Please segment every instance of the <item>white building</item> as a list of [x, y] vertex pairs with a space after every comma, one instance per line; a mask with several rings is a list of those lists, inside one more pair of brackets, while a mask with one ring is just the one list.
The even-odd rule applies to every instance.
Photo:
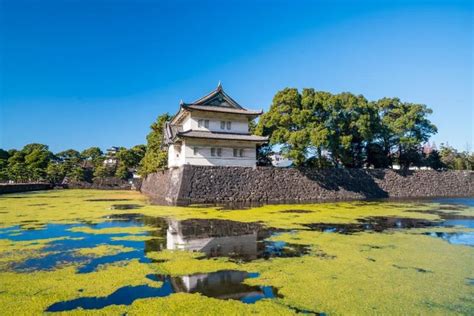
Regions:
[[106, 157], [103, 162], [104, 165], [107, 166], [112, 167], [117, 165], [118, 161], [118, 160], [116, 157], [116, 155], [120, 148], [116, 146], [112, 146], [111, 148], [107, 149]]
[[164, 133], [165, 143], [168, 147], [168, 167], [178, 167], [186, 164], [193, 165], [256, 167], [256, 146], [268, 142], [267, 137], [253, 135], [249, 134], [249, 121], [254, 119], [260, 115], [262, 111], [247, 110], [241, 106], [223, 91], [222, 86], [219, 84], [216, 90], [190, 104], [181, 103], [178, 113], [166, 124]]
[[269, 156], [271, 160], [273, 166], [283, 168], [290, 167], [293, 163], [290, 159], [286, 158], [280, 154], [279, 153], [275, 153]]

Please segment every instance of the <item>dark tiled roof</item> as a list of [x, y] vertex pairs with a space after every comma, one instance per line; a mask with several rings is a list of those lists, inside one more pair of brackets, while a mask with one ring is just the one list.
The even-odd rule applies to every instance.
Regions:
[[221, 84], [219, 83], [218, 87], [207, 95], [193, 102], [192, 104], [201, 105], [215, 105], [216, 100], [218, 104], [225, 104], [233, 108], [241, 109], [245, 109], [226, 93], [224, 91]]
[[268, 137], [259, 136], [247, 134], [223, 133], [212, 132], [202, 131], [194, 131], [190, 130], [185, 132], [178, 132], [177, 135], [178, 137], [199, 138], [205, 139], [228, 140], [254, 141], [255, 142], [268, 142]]
[[229, 107], [217, 106], [204, 105], [192, 104], [184, 104], [181, 106], [185, 109], [192, 110], [207, 111], [223, 113], [241, 114], [246, 115], [261, 115], [263, 111], [257, 111], [242, 109], [233, 108]]
[[174, 139], [178, 133], [182, 131], [182, 127], [179, 125], [173, 125], [168, 122], [165, 124], [163, 136], [164, 138], [164, 143], [167, 144], [173, 143]]

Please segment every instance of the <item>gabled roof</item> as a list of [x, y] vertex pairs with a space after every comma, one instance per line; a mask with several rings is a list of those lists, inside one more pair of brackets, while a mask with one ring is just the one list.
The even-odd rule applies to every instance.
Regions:
[[218, 87], [213, 91], [207, 95], [193, 102], [188, 105], [192, 105], [201, 106], [199, 105], [208, 106], [212, 106], [225, 107], [243, 110], [246, 110], [241, 106], [227, 94], [224, 91], [222, 86], [219, 81]]
[[201, 111], [214, 112], [234, 114], [239, 114], [257, 117], [255, 116], [262, 115], [263, 111], [248, 110], [243, 107], [239, 104], [227, 94], [224, 91], [221, 84], [219, 83], [218, 87], [213, 91], [207, 95], [191, 103], [187, 103], [181, 102], [179, 112], [175, 115], [171, 121], [173, 123], [181, 116], [182, 112]]

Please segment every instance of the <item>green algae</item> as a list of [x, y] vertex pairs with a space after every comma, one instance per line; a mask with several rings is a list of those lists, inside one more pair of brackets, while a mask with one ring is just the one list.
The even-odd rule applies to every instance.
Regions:
[[122, 245], [114, 245], [102, 244], [104, 245], [99, 245], [95, 247], [87, 248], [81, 248], [76, 250], [75, 253], [78, 255], [94, 257], [108, 256], [117, 254], [123, 252], [127, 252], [135, 250], [135, 248], [120, 246]]
[[317, 250], [313, 255], [292, 259], [275, 259], [271, 261], [258, 261], [245, 265], [249, 268], [260, 273], [260, 278], [245, 280], [249, 284], [265, 284], [277, 287], [286, 304], [300, 308], [338, 314], [350, 313], [357, 314], [404, 314], [408, 311], [412, 314], [436, 314], [465, 313], [474, 311], [474, 288], [465, 281], [474, 275], [474, 254], [471, 247], [451, 245], [441, 240], [427, 236], [395, 232], [382, 234], [366, 233], [348, 235], [304, 231], [294, 234], [281, 234], [276, 239], [311, 245]]
[[0, 239], [0, 271], [8, 270], [13, 264], [21, 262], [28, 259], [45, 257], [55, 252], [49, 251], [43, 251], [44, 248], [51, 243], [57, 241], [69, 239], [70, 240], [76, 240], [81, 238], [61, 237], [57, 237], [55, 238], [37, 239], [29, 241], [15, 241], [8, 239]]
[[73, 315], [77, 316], [94, 315], [147, 315], [151, 314], [160, 315], [257, 315], [279, 315], [284, 316], [297, 314], [284, 305], [272, 300], [265, 300], [259, 301], [254, 304], [243, 304], [237, 301], [231, 300], [222, 300], [206, 297], [198, 294], [176, 293], [169, 297], [141, 299], [134, 301], [130, 306], [118, 305], [111, 305], [99, 310], [83, 310], [79, 309], [68, 312], [58, 313], [54, 313], [54, 315]]
[[136, 259], [128, 262], [122, 262], [106, 265], [94, 272], [81, 274], [76, 273], [76, 267], [71, 266], [50, 271], [37, 271], [29, 273], [5, 272], [1, 273], [2, 286], [0, 297], [0, 309], [3, 315], [27, 315], [40, 314], [49, 306], [56, 302], [74, 299], [84, 296], [106, 296], [124, 286], [144, 285], [155, 286], [161, 286], [160, 282], [152, 281], [146, 278], [146, 275], [154, 272], [150, 265], [139, 263]]
[[89, 234], [142, 234], [154, 230], [154, 228], [150, 227], [144, 227], [146, 226], [141, 227], [135, 226], [137, 227], [115, 227], [95, 229], [87, 226], [81, 226], [79, 227], [75, 227], [68, 229], [69, 231], [74, 232], [79, 232]]
[[130, 235], [128, 236], [123, 236], [115, 237], [111, 237], [111, 240], [116, 241], [148, 241], [158, 239], [161, 239], [153, 236], [135, 235]]
[[[474, 216], [474, 208], [455, 208], [436, 203], [350, 202], [292, 205], [272, 205], [240, 210], [221, 211], [218, 207], [169, 207], [149, 205], [142, 195], [135, 192], [78, 190], [67, 190], [59, 192], [7, 195], [0, 197], [0, 204], [5, 212], [0, 214], [0, 227], [20, 226], [19, 230], [11, 230], [12, 235], [28, 228], [41, 229], [46, 223], [102, 223], [111, 215], [136, 213], [154, 217], [167, 217], [177, 219], [219, 219], [246, 222], [259, 222], [266, 226], [293, 231], [272, 236], [271, 240], [308, 245], [312, 251], [303, 257], [263, 259], [245, 263], [237, 263], [224, 258], [205, 259], [201, 252], [165, 251], [146, 253], [153, 262], [148, 264], [133, 261], [107, 265], [92, 273], [78, 274], [75, 266], [60, 267], [54, 270], [25, 273], [6, 271], [11, 263], [47, 254], [42, 249], [54, 239], [25, 242], [0, 239], [0, 277], [3, 285], [0, 291], [0, 309], [3, 314], [39, 314], [51, 304], [80, 297], [106, 296], [123, 286], [146, 284], [159, 287], [159, 283], [146, 278], [146, 274], [155, 273], [177, 276], [231, 269], [259, 273], [259, 277], [244, 280], [248, 285], [267, 285], [278, 288], [281, 298], [260, 301], [251, 305], [235, 301], [218, 300], [195, 294], [174, 294], [168, 297], [135, 300], [130, 306], [114, 305], [98, 310], [74, 310], [74, 314], [144, 314], [157, 313], [161, 315], [200, 314], [254, 314], [281, 315], [295, 313], [291, 308], [331, 314], [388, 314], [393, 315], [416, 314], [474, 314], [474, 287], [468, 283], [474, 276], [474, 247], [453, 245], [443, 240], [427, 236], [427, 232], [464, 232], [473, 230], [460, 227], [419, 228], [407, 230], [389, 230], [383, 233], [362, 232], [349, 235], [311, 231], [304, 225], [317, 223], [352, 224], [362, 218], [382, 216], [423, 219], [435, 221], [440, 220], [442, 215]], [[155, 237], [146, 235], [156, 229], [150, 226], [123, 228], [93, 228], [82, 225], [71, 230], [88, 234], [128, 234], [120, 237], [113, 236], [111, 240], [148, 241]], [[123, 203], [139, 204], [144, 207], [130, 211], [111, 209], [111, 204]], [[124, 252], [124, 248], [112, 250], [108, 245], [92, 251], [91, 256], [102, 256], [111, 251]], [[22, 223], [25, 219], [35, 222]]]

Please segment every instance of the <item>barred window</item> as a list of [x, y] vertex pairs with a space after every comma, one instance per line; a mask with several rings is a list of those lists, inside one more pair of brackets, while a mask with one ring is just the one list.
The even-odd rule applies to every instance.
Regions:
[[225, 121], [221, 121], [220, 123], [220, 127], [223, 131], [225, 129], [226, 123]]
[[240, 149], [239, 151], [239, 155], [240, 157], [244, 157], [244, 149]]
[[205, 120], [204, 122], [204, 126], [205, 128], [209, 128], [209, 120]]
[[233, 151], [233, 157], [238, 157], [238, 149], [234, 148]]
[[231, 130], [231, 121], [227, 121], [227, 130]]
[[198, 147], [194, 147], [193, 149], [193, 153], [194, 155], [198, 155], [199, 153], [199, 148]]
[[203, 127], [203, 120], [201, 119], [199, 120], [198, 121], [198, 127]]
[[211, 156], [216, 156], [216, 148], [211, 148]]
[[217, 156], [220, 156], [218, 157], [222, 156], [222, 148], [217, 148]]

